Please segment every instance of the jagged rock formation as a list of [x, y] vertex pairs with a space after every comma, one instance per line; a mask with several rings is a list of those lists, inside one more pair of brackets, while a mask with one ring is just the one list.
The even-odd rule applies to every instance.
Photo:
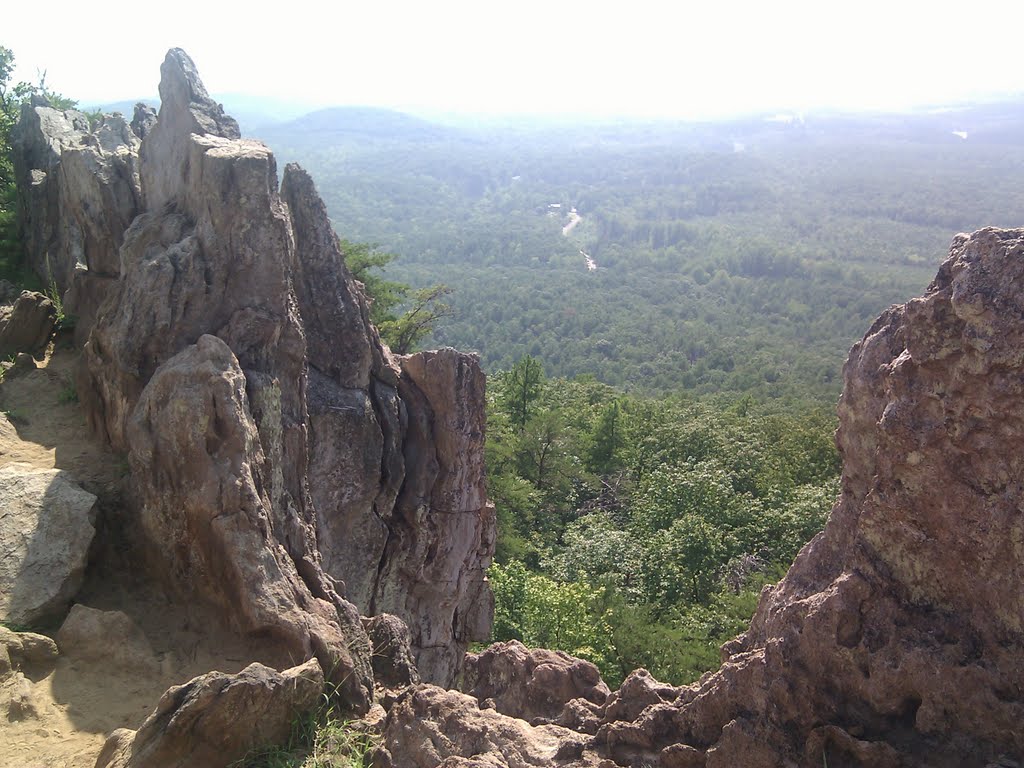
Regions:
[[18, 192], [19, 226], [30, 265], [46, 284], [53, 283], [64, 298], [65, 310], [77, 318], [76, 340], [84, 342], [99, 307], [121, 273], [118, 252], [125, 231], [140, 210], [141, 192], [138, 167], [139, 139], [120, 115], [105, 115], [96, 126], [90, 126], [89, 117], [74, 110], [60, 111], [38, 96], [24, 106], [13, 135], [14, 161]]
[[449, 350], [395, 359], [370, 324], [367, 300], [349, 274], [322, 202], [306, 172], [290, 164], [279, 189], [274, 155], [261, 143], [240, 138], [237, 123], [209, 98], [187, 54], [175, 48], [161, 66], [159, 117], [137, 108], [131, 132], [121, 119], [106, 118], [93, 135], [80, 115], [37, 105], [24, 111], [19, 129], [19, 172], [24, 190], [23, 225], [34, 267], [94, 310], [78, 328], [88, 335], [77, 389], [92, 427], [129, 460], [132, 470], [130, 493], [148, 549], [144, 561], [173, 595], [211, 605], [237, 631], [271, 638], [293, 659], [316, 657], [356, 711], [368, 708], [372, 689], [370, 645], [358, 614], [394, 613], [407, 623], [420, 676], [446, 686], [456, 678], [467, 643], [488, 636], [493, 605], [484, 576], [494, 545], [494, 514], [485, 497], [483, 481], [484, 377], [475, 358]]
[[0, 468], [0, 616], [0, 620], [18, 625], [32, 625], [61, 617], [82, 583], [90, 545], [95, 533], [95, 496], [79, 487], [67, 473], [59, 470], [41, 470], [16, 464]]
[[580, 706], [603, 705], [609, 696], [609, 690], [595, 665], [562, 652], [539, 649], [528, 649], [518, 641], [495, 643], [480, 653], [468, 654], [460, 686], [463, 690], [501, 713], [529, 721], [551, 721], [559, 717], [568, 702], [579, 700]]
[[[824, 531], [805, 547], [782, 582], [764, 592], [749, 631], [723, 648], [723, 667], [688, 688], [663, 687], [643, 672], [633, 674], [601, 708], [570, 701], [559, 720], [593, 736], [579, 753], [572, 738], [568, 750], [533, 761], [522, 758], [524, 740], [550, 746], [551, 732], [517, 724], [508, 736], [475, 743], [468, 737], [478, 704], [424, 686], [392, 710], [385, 733], [389, 759], [396, 765], [419, 765], [415, 744], [445, 745], [446, 765], [683, 766], [917, 766], [1017, 765], [1024, 752], [1024, 484], [1024, 230], [986, 230], [959, 236], [924, 297], [886, 311], [852, 351], [846, 365], [837, 439], [844, 461], [842, 494]], [[513, 728], [503, 721], [490, 724], [492, 731]]]

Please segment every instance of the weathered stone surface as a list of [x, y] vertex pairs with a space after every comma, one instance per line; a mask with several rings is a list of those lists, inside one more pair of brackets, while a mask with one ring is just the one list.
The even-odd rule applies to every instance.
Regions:
[[583, 699], [595, 705], [603, 705], [609, 695], [609, 688], [601, 679], [599, 671], [592, 663], [575, 658], [563, 652], [540, 649], [528, 649], [517, 640], [492, 645], [480, 653], [467, 655], [461, 683], [462, 690], [476, 697], [479, 701], [492, 700], [498, 712], [530, 721], [538, 718], [552, 720], [558, 717], [566, 704], [575, 699]]
[[410, 636], [408, 628], [399, 618], [386, 613], [362, 620], [373, 648], [372, 665], [376, 684], [394, 688], [418, 684], [421, 679], [416, 669], [410, 646]]
[[[158, 211], [168, 204], [184, 205], [189, 189], [195, 190], [198, 185], [193, 185], [190, 178], [196, 170], [181, 162], [191, 156], [193, 149], [191, 137], [222, 137], [226, 139], [239, 139], [241, 135], [237, 122], [225, 114], [222, 107], [210, 98], [191, 59], [180, 49], [171, 49], [160, 68], [161, 76], [159, 89], [161, 106], [157, 122], [146, 131], [146, 141], [140, 152], [146, 210]], [[239, 201], [235, 198], [224, 202], [234, 204]]]
[[155, 710], [135, 732], [121, 729], [112, 733], [96, 763], [97, 768], [184, 768], [188, 767], [225, 768], [256, 747], [282, 743], [287, 737], [296, 718], [316, 707], [324, 687], [324, 676], [316, 660], [280, 673], [263, 665], [254, 663], [235, 675], [212, 672], [170, 689], [162, 696]]
[[409, 689], [390, 710], [385, 726], [383, 747], [375, 765], [399, 768], [434, 768], [440, 765], [465, 768], [476, 766], [523, 768], [530, 766], [573, 766], [577, 768], [596, 767], [600, 759], [583, 754], [586, 738], [556, 725], [531, 726], [522, 720], [503, 715], [493, 710], [479, 710], [476, 699], [464, 694], [425, 685]]
[[133, 118], [130, 124], [133, 133], [141, 140], [146, 136], [155, 125], [157, 121], [157, 111], [151, 107], [142, 102], [137, 102], [133, 110]]
[[0, 550], [4, 555], [0, 560], [0, 621], [23, 625], [31, 625], [60, 617], [81, 585], [90, 545], [95, 532], [95, 496], [78, 487], [67, 473], [57, 470], [38, 470], [16, 465], [0, 468]]
[[417, 666], [424, 680], [450, 685], [458, 673], [467, 643], [487, 639], [493, 616], [493, 598], [484, 576], [494, 549], [495, 521], [494, 507], [486, 501], [483, 460], [484, 420], [484, 376], [475, 357], [447, 349], [402, 357], [402, 376], [398, 391], [409, 417], [403, 446], [406, 478], [389, 523], [390, 533], [380, 572], [372, 609], [395, 613], [408, 622], [417, 652]]
[[0, 625], [0, 679], [12, 671], [18, 671], [26, 667], [44, 667], [54, 664], [59, 654], [56, 643], [50, 638], [44, 635], [28, 632], [16, 632]]
[[66, 303], [66, 311], [78, 319], [76, 327], [78, 342], [84, 341], [91, 321], [120, 271], [118, 252], [125, 231], [140, 209], [141, 195], [138, 162], [139, 140], [120, 115], [103, 116], [94, 126], [84, 114], [72, 110], [61, 112], [43, 103], [25, 104], [14, 135], [14, 156], [19, 195], [19, 228], [23, 235], [29, 265], [46, 283], [53, 283], [62, 296], [82, 280], [93, 279], [89, 287], [78, 287]]
[[74, 663], [83, 663], [106, 669], [126, 671], [142, 675], [155, 673], [159, 666], [158, 659], [144, 633], [128, 616], [119, 611], [102, 611], [80, 604], [75, 604], [56, 635], [56, 640], [63, 655]]
[[11, 307], [0, 307], [0, 357], [7, 358], [19, 353], [42, 354], [52, 336], [56, 319], [56, 311], [51, 301], [39, 292], [23, 291]]
[[139, 499], [141, 524], [153, 544], [159, 571], [169, 588], [187, 598], [200, 598], [216, 607], [241, 632], [278, 638], [288, 652], [298, 658], [318, 657], [353, 707], [364, 712], [372, 696], [369, 645], [354, 608], [342, 600], [310, 569], [304, 576], [275, 535], [275, 526], [262, 472], [266, 465], [257, 428], [249, 410], [246, 380], [232, 352], [220, 338], [206, 335], [161, 366], [146, 385], [129, 426], [130, 462]]
[[[317, 617], [352, 633], [356, 668], [369, 644], [347, 599], [366, 614], [390, 611], [408, 623], [418, 666], [425, 679], [451, 684], [468, 641], [488, 636], [492, 601], [483, 574], [494, 548], [494, 516], [483, 495], [483, 377], [475, 358], [450, 351], [406, 359], [404, 373], [370, 325], [367, 300], [346, 269], [338, 241], [308, 175], [296, 166], [287, 167], [279, 196], [274, 156], [261, 143], [239, 139], [236, 125], [209, 99], [185, 53], [172, 49], [164, 63], [161, 113], [155, 126], [144, 131], [140, 175], [145, 208], [125, 234], [120, 252], [120, 279], [97, 317], [84, 352], [77, 390], [91, 424], [112, 446], [133, 456], [133, 497], [142, 501], [152, 541], [179, 541], [178, 549], [154, 549], [167, 581], [205, 594], [239, 630], [256, 632], [275, 625], [299, 653], [308, 634], [297, 614], [335, 609], [341, 618]], [[227, 473], [245, 488], [245, 516], [261, 532], [245, 546], [232, 544], [229, 553], [207, 543], [193, 553], [196, 530], [173, 532], [175, 508], [188, 520], [213, 519], [217, 505], [228, 502], [212, 479]], [[160, 368], [197, 343], [208, 358], [177, 363], [162, 376], [179, 383], [198, 414], [217, 400], [237, 430], [218, 455], [187, 447], [194, 435], [181, 415], [162, 413], [177, 401], [168, 384], [148, 396]], [[214, 590], [201, 584], [211, 563], [231, 572], [219, 558], [253, 554], [257, 541], [265, 541], [278, 568], [249, 574], [253, 599], [235, 601], [240, 589], [226, 582]], [[221, 353], [202, 386], [187, 382], [186, 367], [212, 365], [212, 341], [200, 342], [205, 333], [222, 341], [240, 369], [230, 397], [221, 380], [232, 366]], [[200, 499], [184, 481], [172, 489], [166, 480], [178, 473], [198, 476], [214, 494]], [[245, 450], [244, 466], [227, 469], [229, 451]], [[163, 451], [164, 439], [184, 441], [179, 453]], [[265, 589], [292, 605], [253, 597]], [[283, 593], [274, 584], [291, 584]]]
[[17, 183], [19, 228], [29, 265], [44, 281], [57, 280], [61, 292], [67, 288], [74, 266], [61, 245], [62, 227], [58, 174], [63, 149], [80, 145], [82, 137], [89, 131], [88, 117], [72, 109], [65, 112], [54, 109], [47, 104], [34, 100], [23, 105], [19, 122], [12, 132], [13, 160]]

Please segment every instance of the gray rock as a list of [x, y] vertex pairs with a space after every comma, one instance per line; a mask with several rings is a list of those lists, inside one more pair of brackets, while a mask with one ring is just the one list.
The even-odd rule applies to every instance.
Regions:
[[144, 103], [140, 102], [134, 106], [133, 117], [130, 126], [134, 134], [141, 140], [150, 132], [157, 122], [157, 111]]
[[0, 312], [0, 356], [5, 358], [20, 353], [39, 355], [43, 353], [53, 333], [56, 317], [56, 311], [51, 301], [41, 293], [25, 291], [17, 299], [9, 312]]
[[363, 621], [371, 642], [373, 651], [373, 669], [376, 683], [389, 687], [402, 687], [420, 683], [420, 678], [413, 659], [410, 646], [410, 636], [408, 628], [398, 617], [388, 614], [381, 614]]
[[6, 554], [0, 560], [0, 621], [23, 625], [33, 625], [61, 616], [81, 585], [90, 544], [94, 535], [96, 497], [78, 487], [67, 473], [57, 470], [41, 470], [12, 465], [0, 469], [0, 550]]
[[117, 279], [120, 270], [119, 249], [126, 229], [140, 210], [141, 193], [138, 163], [139, 141], [121, 115], [103, 116], [94, 127], [86, 116], [72, 110], [63, 112], [41, 104], [25, 105], [14, 133], [13, 152], [19, 195], [19, 229], [23, 236], [28, 263], [44, 282], [53, 284], [61, 297], [73, 291], [66, 301], [66, 312], [77, 317], [76, 336], [81, 343], [89, 331], [89, 324], [108, 291], [97, 291], [102, 282], [83, 287], [78, 283], [95, 278]]

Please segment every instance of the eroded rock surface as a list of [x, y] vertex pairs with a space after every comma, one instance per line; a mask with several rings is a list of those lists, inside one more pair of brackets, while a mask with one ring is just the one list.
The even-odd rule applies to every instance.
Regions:
[[319, 702], [324, 686], [323, 674], [316, 660], [310, 661], [281, 673], [256, 662], [235, 675], [211, 672], [168, 690], [137, 732], [123, 729], [112, 732], [97, 761], [96, 768], [184, 768], [188, 767], [223, 768], [234, 763], [256, 747], [281, 743], [286, 740], [296, 719], [313, 709]]
[[492, 645], [480, 653], [467, 655], [461, 688], [481, 701], [489, 701], [498, 712], [529, 721], [536, 719], [554, 720], [561, 714], [566, 704], [575, 699], [581, 699], [592, 705], [604, 705], [610, 691], [593, 664], [561, 652], [542, 649], [528, 649], [516, 640]]
[[82, 583], [90, 545], [95, 533], [95, 496], [81, 488], [64, 471], [34, 469], [15, 464], [0, 468], [0, 558], [0, 621], [29, 626], [61, 617]]
[[9, 305], [4, 305], [0, 299], [0, 356], [5, 359], [20, 353], [27, 353], [39, 356], [43, 353], [53, 333], [56, 320], [56, 311], [51, 301], [41, 293], [24, 291]]
[[125, 231], [141, 208], [141, 190], [138, 165], [139, 139], [121, 115], [106, 115], [92, 125], [88, 116], [74, 110], [63, 111], [52, 108], [44, 99], [35, 98], [24, 106], [13, 136], [13, 153], [18, 191], [19, 228], [24, 240], [28, 263], [46, 284], [53, 284], [64, 300], [65, 312], [76, 317], [76, 339], [83, 343], [99, 308], [115, 284], [120, 272], [119, 251]]
[[[595, 735], [583, 745], [582, 758], [548, 753], [543, 765], [576, 765], [590, 757], [611, 760], [605, 765], [708, 766], [876, 765], [881, 766], [1016, 765], [1024, 754], [1024, 573], [1024, 393], [1024, 230], [986, 230], [959, 236], [925, 296], [886, 311], [852, 350], [846, 366], [837, 440], [844, 462], [842, 492], [824, 531], [805, 547], [782, 582], [764, 592], [749, 631], [723, 647], [723, 667], [692, 686], [672, 689], [637, 671], [599, 709], [587, 708], [576, 718], [568, 706], [559, 721]], [[396, 766], [415, 743], [396, 729], [412, 730], [469, 766], [478, 754], [464, 738], [465, 720], [449, 715], [440, 693], [416, 694], [390, 719], [385, 741]], [[544, 739], [540, 730], [506, 717], [485, 746], [489, 765], [512, 765], [522, 740]], [[501, 696], [526, 696], [530, 677], [516, 676]], [[407, 708], [429, 722], [408, 723]]]
[[479, 766], [510, 768], [563, 765], [579, 768], [597, 768], [601, 759], [592, 754], [583, 755], [587, 738], [557, 725], [530, 726], [522, 720], [502, 715], [491, 709], [479, 709], [478, 702], [468, 695], [428, 685], [408, 689], [391, 710], [386, 721], [384, 742], [375, 764], [384, 768], [468, 768]]
[[121, 670], [140, 675], [153, 675], [158, 669], [158, 660], [146, 636], [130, 617], [119, 611], [103, 611], [80, 604], [75, 604], [55, 637], [62, 654], [73, 663], [78, 663], [108, 670]]
[[[142, 111], [132, 125], [142, 138], [138, 161], [139, 212], [118, 235], [118, 276], [90, 327], [77, 389], [91, 425], [117, 450], [127, 453], [132, 467], [131, 490], [159, 579], [182, 598], [212, 604], [234, 629], [276, 639], [293, 658], [318, 657], [331, 680], [344, 683], [355, 710], [366, 711], [371, 694], [370, 645], [357, 614], [394, 613], [406, 623], [420, 676], [435, 683], [453, 683], [468, 643], [488, 637], [493, 606], [484, 573], [493, 551], [495, 518], [485, 498], [483, 471], [484, 379], [476, 358], [449, 350], [395, 359], [372, 327], [363, 288], [351, 278], [322, 201], [305, 171], [288, 165], [279, 190], [275, 157], [262, 143], [240, 139], [237, 125], [207, 94], [189, 57], [178, 49], [170, 51], [161, 69], [161, 110], [155, 122]], [[107, 218], [103, 227], [117, 228], [121, 219]]]

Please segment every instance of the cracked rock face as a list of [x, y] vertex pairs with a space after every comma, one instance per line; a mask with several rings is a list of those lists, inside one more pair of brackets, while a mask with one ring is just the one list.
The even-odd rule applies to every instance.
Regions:
[[13, 135], [13, 154], [18, 190], [19, 229], [24, 241], [28, 264], [46, 284], [53, 284], [64, 300], [66, 312], [76, 317], [76, 341], [84, 343], [101, 303], [111, 291], [120, 272], [118, 252], [126, 229], [142, 208], [138, 156], [140, 141], [121, 115], [107, 115], [91, 126], [88, 116], [74, 110], [60, 111], [41, 101], [35, 100], [25, 105]]
[[393, 613], [408, 624], [412, 649], [422, 679], [446, 685], [455, 681], [467, 643], [488, 637], [493, 606], [484, 575], [493, 551], [495, 518], [483, 488], [484, 378], [475, 357], [447, 350], [395, 359], [372, 327], [362, 286], [351, 278], [322, 201], [304, 170], [286, 166], [279, 191], [275, 157], [262, 143], [239, 138], [237, 125], [208, 95], [185, 52], [170, 50], [161, 69], [161, 109], [155, 123], [144, 114], [139, 166], [141, 211], [119, 235], [118, 278], [91, 328], [77, 387], [92, 427], [131, 460], [133, 495], [152, 554], [153, 568], [172, 593], [211, 604], [238, 631], [276, 638], [295, 659], [317, 656], [329, 678], [344, 685], [355, 710], [367, 708], [372, 688], [369, 642], [358, 614]]
[[[644, 671], [635, 672], [600, 707], [581, 698], [569, 701], [557, 719], [578, 734], [594, 734], [579, 748], [575, 737], [563, 740], [565, 750], [550, 748], [551, 733], [494, 712], [486, 745], [466, 739], [476, 703], [422, 690], [391, 711], [384, 742], [395, 765], [411, 765], [442, 743], [450, 765], [642, 765], [680, 767], [831, 765], [913, 766], [1016, 765], [1024, 746], [1024, 492], [1024, 230], [986, 230], [959, 236], [925, 296], [887, 310], [853, 349], [845, 366], [837, 439], [844, 461], [842, 493], [824, 530], [803, 549], [782, 582], [764, 592], [749, 631], [724, 646], [722, 669], [683, 689], [660, 685]], [[501, 685], [478, 688], [501, 711], [518, 712], [530, 692], [531, 676], [494, 677]], [[529, 760], [543, 744], [548, 749], [540, 763]]]

